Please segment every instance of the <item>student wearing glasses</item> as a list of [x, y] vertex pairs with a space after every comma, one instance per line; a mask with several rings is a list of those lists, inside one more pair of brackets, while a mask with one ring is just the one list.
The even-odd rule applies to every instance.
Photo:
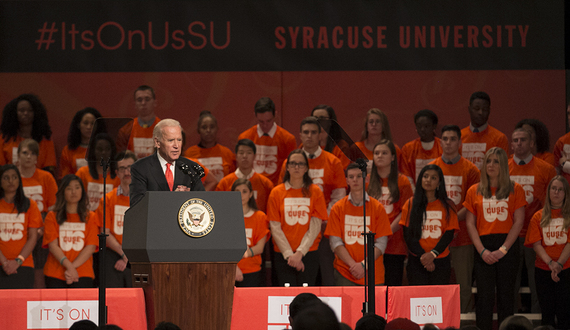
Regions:
[[274, 263], [278, 285], [283, 286], [286, 282], [293, 286], [300, 286], [306, 283], [311, 286], [315, 285], [317, 275], [319, 268], [318, 248], [321, 237], [321, 222], [328, 219], [325, 201], [322, 191], [312, 181], [308, 173], [308, 160], [305, 151], [298, 149], [291, 152], [287, 158], [285, 175], [282, 183], [273, 189], [268, 199], [267, 212], [275, 250]]

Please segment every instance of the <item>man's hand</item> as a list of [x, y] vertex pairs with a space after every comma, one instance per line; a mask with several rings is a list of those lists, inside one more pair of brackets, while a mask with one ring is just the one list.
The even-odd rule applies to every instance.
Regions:
[[191, 191], [191, 188], [188, 187], [183, 185], [178, 185], [176, 189], [174, 190], [177, 191]]

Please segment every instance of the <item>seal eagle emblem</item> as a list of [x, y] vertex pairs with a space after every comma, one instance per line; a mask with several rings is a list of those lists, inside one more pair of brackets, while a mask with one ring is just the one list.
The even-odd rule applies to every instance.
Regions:
[[210, 204], [203, 199], [193, 198], [186, 201], [181, 207], [178, 213], [178, 222], [183, 232], [188, 236], [196, 238], [205, 236], [210, 233], [214, 226], [215, 222], [215, 214]]

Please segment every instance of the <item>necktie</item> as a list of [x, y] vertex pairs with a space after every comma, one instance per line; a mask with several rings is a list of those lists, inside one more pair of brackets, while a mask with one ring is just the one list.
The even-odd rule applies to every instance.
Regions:
[[173, 174], [170, 168], [171, 164], [170, 163], [166, 163], [167, 168], [166, 169], [165, 174], [167, 182], [171, 191], [173, 190]]
[[525, 165], [526, 164], [524, 160], [521, 160], [519, 163], [519, 165]]
[[479, 131], [479, 129], [478, 128], [474, 128], [473, 131], [474, 133], [478, 133]]
[[309, 158], [312, 159], [316, 158], [315, 157], [315, 155], [313, 154], [309, 154]]

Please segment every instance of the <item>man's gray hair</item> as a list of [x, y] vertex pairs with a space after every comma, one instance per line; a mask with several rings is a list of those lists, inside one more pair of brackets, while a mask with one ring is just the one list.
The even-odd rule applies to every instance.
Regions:
[[166, 127], [179, 127], [182, 131], [182, 127], [181, 125], [178, 121], [173, 119], [168, 118], [162, 120], [158, 123], [156, 125], [154, 128], [153, 133], [153, 138], [161, 139], [163, 136], [163, 129]]

